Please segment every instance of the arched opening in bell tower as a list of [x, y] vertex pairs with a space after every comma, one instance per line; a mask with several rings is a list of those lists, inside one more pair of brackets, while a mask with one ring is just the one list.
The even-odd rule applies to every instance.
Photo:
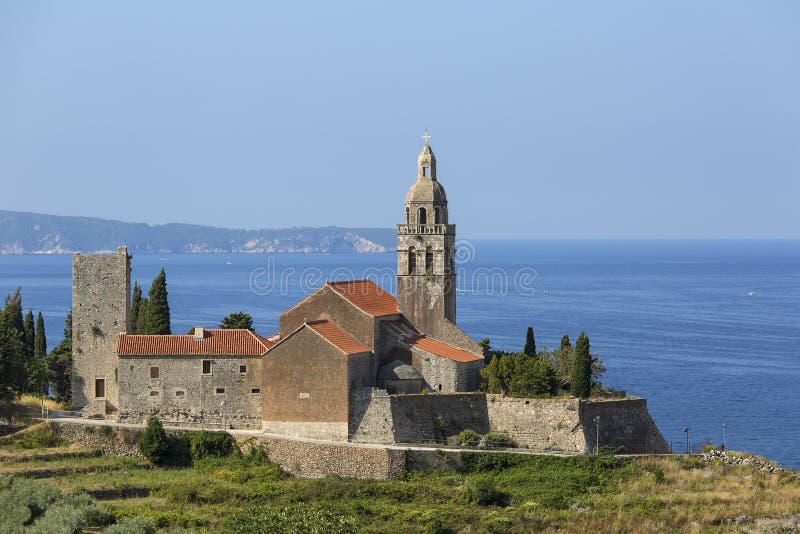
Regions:
[[443, 223], [442, 218], [442, 212], [441, 208], [437, 206], [437, 207], [434, 208], [434, 223], [438, 225]]
[[405, 218], [406, 224], [410, 224], [410, 208], [408, 207], [406, 207], [405, 212]]
[[408, 274], [414, 274], [416, 269], [416, 251], [415, 247], [411, 246], [408, 250]]
[[425, 256], [425, 274], [432, 274], [433, 270], [433, 250], [430, 245], [426, 247]]
[[420, 207], [419, 209], [418, 207], [417, 220], [417, 224], [419, 225], [423, 225], [427, 224], [427, 211], [424, 207]]

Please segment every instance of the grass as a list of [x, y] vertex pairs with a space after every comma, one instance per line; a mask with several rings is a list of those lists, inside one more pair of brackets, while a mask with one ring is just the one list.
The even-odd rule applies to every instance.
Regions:
[[69, 405], [65, 403], [61, 403], [53, 399], [45, 398], [42, 402], [42, 397], [29, 394], [21, 394], [15, 398], [13, 404], [23, 408], [27, 408], [40, 410], [43, 402], [45, 408], [52, 411], [64, 411], [69, 410]]
[[261, 517], [290, 516], [299, 510], [355, 519], [361, 533], [469, 532], [473, 533], [570, 532], [732, 532], [751, 527], [760, 520], [800, 515], [800, 482], [795, 474], [770, 475], [750, 466], [707, 464], [682, 456], [622, 460], [607, 456], [552, 457], [472, 452], [463, 454], [464, 469], [429, 472], [410, 472], [402, 481], [368, 481], [333, 478], [310, 480], [291, 477], [275, 465], [256, 458], [208, 458], [197, 462], [190, 468], [156, 469], [144, 461], [107, 455], [95, 457], [70, 454], [76, 448], [51, 447], [34, 450], [20, 450], [0, 446], [0, 473], [37, 476], [67, 494], [86, 492], [95, 498], [115, 519], [148, 518], [161, 530], [178, 527], [209, 532], [225, 531], [230, 515]]

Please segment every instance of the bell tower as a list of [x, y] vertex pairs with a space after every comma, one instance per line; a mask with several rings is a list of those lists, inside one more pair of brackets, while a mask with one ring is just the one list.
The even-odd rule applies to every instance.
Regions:
[[400, 311], [418, 328], [431, 337], [445, 340], [448, 325], [456, 323], [455, 270], [455, 225], [449, 224], [447, 202], [444, 188], [437, 180], [436, 158], [429, 143], [430, 137], [427, 132], [423, 136], [425, 143], [419, 155], [417, 178], [405, 198], [404, 223], [398, 225], [398, 246], [397, 295]]

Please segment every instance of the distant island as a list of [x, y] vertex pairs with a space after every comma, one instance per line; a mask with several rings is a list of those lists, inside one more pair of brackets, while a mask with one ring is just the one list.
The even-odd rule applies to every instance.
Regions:
[[126, 244], [130, 252], [138, 253], [383, 253], [396, 248], [396, 234], [394, 229], [382, 228], [307, 227], [276, 229], [230, 229], [198, 225], [174, 223], [153, 225], [79, 216], [61, 216], [24, 212], [0, 211], [0, 255], [17, 254], [67, 254], [77, 252], [87, 253], [113, 251], [120, 244]]

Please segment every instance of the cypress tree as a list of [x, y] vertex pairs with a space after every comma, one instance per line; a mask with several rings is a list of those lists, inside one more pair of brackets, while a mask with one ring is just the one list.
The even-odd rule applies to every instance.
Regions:
[[171, 334], [170, 323], [170, 313], [165, 272], [163, 268], [153, 281], [152, 285], [148, 294], [148, 301], [146, 314], [147, 334]]
[[11, 327], [13, 327], [20, 335], [24, 337], [24, 323], [22, 309], [21, 288], [17, 287], [13, 294], [8, 294], [5, 299], [5, 307], [4, 312]]
[[138, 334], [137, 328], [139, 323], [139, 317], [141, 310], [142, 295], [141, 288], [135, 280], [133, 289], [131, 305], [130, 322], [130, 334]]
[[132, 324], [133, 331], [137, 334], [144, 334], [148, 333], [147, 319], [148, 299], [142, 298], [140, 302], [138, 315], [136, 320], [135, 329]]
[[560, 345], [560, 349], [571, 348], [571, 344], [570, 339], [568, 334], [564, 334], [561, 339]]
[[527, 329], [525, 346], [524, 344], [523, 354], [527, 356], [536, 356], [536, 346], [533, 327], [529, 326]]
[[23, 334], [15, 328], [14, 311], [12, 307], [11, 314], [7, 314], [8, 307], [0, 313], [0, 365], [2, 365], [2, 375], [0, 375], [0, 385], [20, 391], [24, 388], [26, 372], [24, 365], [25, 361], [23, 357], [25, 351]]
[[24, 332], [24, 350], [26, 361], [32, 357], [34, 353], [35, 331], [34, 320], [32, 310], [29, 310], [24, 318], [24, 324], [23, 328]]
[[64, 338], [60, 344], [53, 349], [50, 354], [47, 361], [48, 365], [48, 377], [51, 391], [59, 401], [69, 402], [71, 398], [72, 351], [72, 313], [71, 309], [65, 319]]
[[572, 393], [575, 397], [588, 398], [591, 390], [592, 361], [590, 353], [590, 345], [588, 336], [583, 331], [577, 339], [575, 347], [575, 355], [571, 372], [571, 377], [570, 384]]
[[45, 328], [42, 314], [40, 311], [37, 317], [35, 330], [34, 349], [33, 354], [34, 358], [38, 359], [45, 358], [47, 351], [47, 346]]

